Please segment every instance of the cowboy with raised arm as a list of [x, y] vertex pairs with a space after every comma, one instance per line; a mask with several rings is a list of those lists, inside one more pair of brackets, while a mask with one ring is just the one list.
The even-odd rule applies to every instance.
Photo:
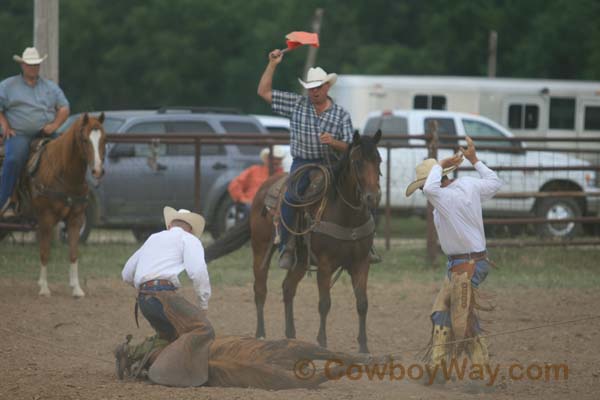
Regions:
[[[475, 313], [477, 293], [480, 284], [485, 280], [490, 268], [486, 247], [481, 203], [492, 198], [499, 190], [503, 183], [498, 176], [477, 158], [474, 144], [470, 137], [466, 137], [467, 149], [438, 163], [435, 159], [427, 159], [416, 167], [416, 180], [409, 185], [406, 191], [407, 197], [420, 188], [434, 208], [433, 217], [440, 244], [448, 258], [447, 269], [442, 287], [434, 303], [431, 316], [433, 326], [429, 362], [432, 367], [439, 365], [450, 356], [458, 356], [465, 350], [473, 364], [488, 364], [489, 358], [486, 343], [480, 336], [481, 331], [478, 318]], [[452, 180], [446, 176], [463, 162], [463, 155], [474, 167], [481, 178], [467, 176]], [[472, 337], [473, 340], [447, 346], [448, 342]]]
[[[272, 89], [272, 80], [276, 68], [283, 58], [283, 53], [279, 50], [274, 50], [269, 55], [269, 62], [261, 78], [258, 88], [258, 95], [271, 105], [274, 112], [284, 116], [290, 118], [290, 149], [293, 160], [290, 170], [290, 174], [304, 165], [317, 163], [321, 164], [325, 162], [327, 156], [333, 157], [333, 151], [344, 152], [352, 140], [353, 130], [350, 114], [328, 96], [329, 89], [336, 83], [337, 75], [333, 73], [328, 74], [320, 67], [310, 68], [307, 74], [306, 81], [299, 79], [300, 84], [308, 91], [308, 96], [304, 96], [294, 93], [281, 91]], [[299, 199], [293, 199], [288, 190], [281, 208], [281, 216], [284, 223], [281, 227], [280, 257], [279, 266], [285, 269], [289, 269], [295, 264], [294, 255], [294, 246], [295, 240], [288, 240], [288, 232], [284, 225], [293, 226], [295, 209], [287, 203], [296, 203]], [[308, 174], [304, 174], [298, 183], [298, 193], [302, 195], [310, 183]]]
[[24, 50], [22, 56], [14, 55], [13, 59], [20, 64], [22, 73], [8, 78], [0, 82], [0, 126], [5, 148], [5, 159], [3, 165], [0, 187], [0, 217], [9, 217], [15, 215], [14, 204], [11, 203], [11, 196], [21, 172], [29, 156], [29, 149], [31, 141], [36, 137], [55, 136], [55, 132], [69, 116], [69, 103], [60, 87], [52, 81], [39, 76], [40, 66], [47, 56], [41, 57], [35, 48], [29, 47]]
[[[167, 230], [151, 235], [138, 251], [133, 254], [127, 262], [122, 272], [123, 280], [138, 289], [136, 312], [137, 319], [137, 304], [145, 317], [157, 333], [156, 337], [137, 346], [120, 345], [115, 352], [117, 363], [117, 374], [122, 378], [125, 370], [129, 369], [134, 362], [139, 362], [139, 369], [143, 368], [145, 364], [152, 363], [147, 375], [153, 382], [170, 386], [201, 386], [208, 380], [208, 368], [209, 348], [214, 338], [214, 331], [206, 315], [211, 290], [208, 272], [204, 257], [204, 249], [199, 239], [204, 229], [205, 221], [201, 215], [182, 209], [178, 211], [170, 207], [165, 207], [163, 212]], [[198, 305], [191, 303], [176, 291], [181, 286], [178, 276], [184, 269], [191, 280], [198, 299]], [[156, 351], [156, 341], [171, 343], [159, 351]]]

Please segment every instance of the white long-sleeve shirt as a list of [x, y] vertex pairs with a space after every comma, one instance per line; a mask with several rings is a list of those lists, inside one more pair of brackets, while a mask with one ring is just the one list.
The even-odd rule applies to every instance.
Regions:
[[479, 173], [481, 178], [469, 177], [460, 177], [444, 188], [441, 187], [442, 169], [440, 165], [435, 165], [430, 172], [423, 188], [423, 192], [428, 200], [434, 206], [433, 217], [441, 247], [446, 255], [453, 255], [480, 252], [486, 249], [486, 242], [483, 223], [481, 202], [490, 199], [499, 191], [503, 183], [494, 172], [479, 160], [474, 166]]
[[138, 289], [143, 282], [158, 279], [170, 280], [176, 287], [181, 287], [178, 276], [184, 269], [191, 280], [199, 301], [200, 307], [205, 310], [208, 308], [208, 301], [211, 295], [211, 287], [204, 255], [204, 248], [198, 238], [178, 227], [173, 228], [151, 235], [145, 243], [129, 258], [122, 272], [122, 279]]

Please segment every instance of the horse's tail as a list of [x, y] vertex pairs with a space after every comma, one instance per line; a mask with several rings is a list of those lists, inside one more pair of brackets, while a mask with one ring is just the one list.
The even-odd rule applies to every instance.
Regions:
[[211, 244], [205, 248], [205, 260], [207, 263], [226, 255], [238, 249], [246, 243], [250, 238], [250, 218], [246, 218], [239, 222], [217, 239]]

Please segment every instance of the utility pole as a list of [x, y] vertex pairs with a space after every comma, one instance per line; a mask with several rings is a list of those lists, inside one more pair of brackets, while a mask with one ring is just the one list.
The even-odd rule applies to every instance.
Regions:
[[41, 56], [48, 55], [48, 58], [41, 64], [40, 73], [44, 78], [50, 79], [59, 84], [59, 0], [34, 0], [34, 29], [33, 33], [34, 39], [34, 46], [39, 52]]
[[[309, 46], [303, 76], [304, 80], [309, 69], [315, 65], [316, 61], [318, 48]], [[312, 31], [318, 35], [320, 34], [320, 32], [324, 10], [323, 8], [316, 8], [314, 16], [312, 22]]]
[[495, 30], [490, 31], [488, 47], [488, 77], [493, 78], [497, 77], [496, 76], [497, 52], [497, 42], [498, 36]]

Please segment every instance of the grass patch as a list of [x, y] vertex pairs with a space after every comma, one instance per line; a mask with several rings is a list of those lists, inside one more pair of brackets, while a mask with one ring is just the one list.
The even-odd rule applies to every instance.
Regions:
[[[491, 250], [491, 259], [497, 263], [498, 268], [493, 269], [486, 284], [492, 287], [570, 287], [579, 288], [600, 287], [600, 278], [598, 258], [599, 252], [597, 247], [535, 247], [531, 248], [495, 248]], [[372, 266], [369, 279], [374, 282], [399, 282], [407, 279], [419, 282], [435, 282], [441, 280], [445, 266], [444, 256], [440, 254], [435, 267], [427, 266], [424, 248], [405, 247], [397, 240], [390, 251], [379, 250], [384, 258], [383, 263]], [[109, 244], [89, 244], [80, 246], [80, 276], [84, 279], [107, 278], [119, 279], [124, 264], [128, 258], [139, 246], [134, 243], [111, 243]], [[39, 272], [39, 253], [37, 244], [15, 244], [5, 241], [0, 244], [0, 270], [5, 278], [37, 280]], [[248, 245], [239, 250], [209, 264], [212, 285], [245, 285], [253, 282], [251, 249]], [[51, 260], [48, 270], [50, 280], [57, 281], [66, 280], [68, 276], [68, 246], [56, 242], [52, 249]], [[284, 276], [284, 271], [276, 267], [275, 256], [270, 269], [269, 280], [281, 283]], [[348, 275], [344, 274], [340, 279], [344, 282], [350, 282]]]

